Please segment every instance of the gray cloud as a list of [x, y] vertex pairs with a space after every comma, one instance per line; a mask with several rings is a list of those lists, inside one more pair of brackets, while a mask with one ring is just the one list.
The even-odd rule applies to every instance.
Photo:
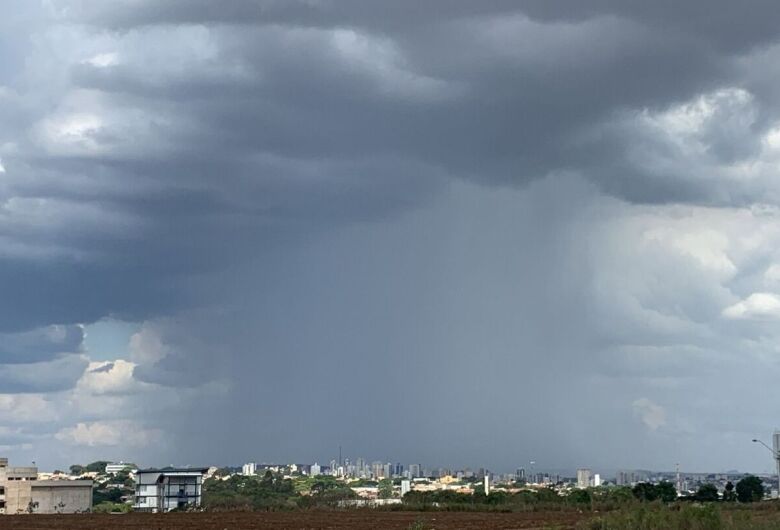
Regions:
[[[456, 462], [490, 452], [493, 465], [512, 466], [523, 458], [581, 464], [662, 465], [675, 450], [699, 465], [716, 465], [695, 451], [694, 435], [729, 431], [712, 439], [711, 455], [737, 454], [740, 437], [771, 422], [771, 413], [761, 408], [725, 427], [721, 414], [694, 412], [718, 400], [732, 373], [768, 384], [776, 371], [772, 301], [778, 285], [776, 169], [780, 159], [776, 59], [779, 10], [770, 2], [581, 2], [563, 7], [546, 2], [187, 1], [57, 2], [17, 2], [0, 23], [0, 359], [0, 419], [23, 407], [56, 415], [45, 395], [67, 395], [75, 410], [51, 428], [75, 446], [111, 447], [129, 427], [157, 434], [161, 418], [175, 417], [172, 438], [199, 430], [205, 417], [223, 428], [206, 445], [147, 456], [161, 459], [324, 458], [324, 446], [351, 445], [368, 455]], [[108, 317], [144, 324], [122, 360], [90, 365], [80, 326]], [[658, 446], [636, 463], [629, 451], [648, 436]], [[187, 392], [213, 395], [207, 404], [172, 399]], [[148, 414], [148, 403], [163, 396], [168, 408]], [[617, 426], [622, 433], [606, 443], [600, 434]], [[746, 456], [738, 465], [758, 465]], [[256, 425], [281, 425], [271, 432]]]
[[54, 325], [23, 332], [0, 334], [0, 362], [5, 363], [45, 361], [59, 355], [81, 352], [84, 338], [84, 332], [81, 326], [74, 325], [66, 326]]
[[4, 393], [54, 392], [73, 388], [87, 367], [88, 361], [80, 356], [69, 355], [45, 362], [34, 362], [26, 364], [10, 364], [0, 365], [0, 385]]

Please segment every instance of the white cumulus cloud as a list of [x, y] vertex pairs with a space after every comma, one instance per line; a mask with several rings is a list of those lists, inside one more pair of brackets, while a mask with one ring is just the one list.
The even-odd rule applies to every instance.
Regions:
[[104, 53], [98, 54], [84, 61], [84, 63], [92, 66], [98, 68], [105, 68], [119, 64], [119, 58], [118, 54], [114, 52], [109, 53]]
[[665, 425], [666, 425], [666, 413], [663, 407], [653, 402], [647, 398], [642, 398], [635, 400], [632, 404], [632, 406], [634, 413], [648, 429], [654, 431]]
[[128, 420], [116, 420], [114, 421], [98, 421], [89, 423], [81, 422], [72, 427], [65, 428], [56, 433], [55, 438], [61, 441], [72, 445], [87, 446], [124, 446], [143, 447], [159, 439], [162, 432], [156, 429], [146, 429], [137, 422]]
[[724, 309], [722, 314], [725, 318], [732, 319], [771, 319], [780, 318], [780, 298], [776, 294], [759, 292], [761, 293], [754, 293], [745, 299]]

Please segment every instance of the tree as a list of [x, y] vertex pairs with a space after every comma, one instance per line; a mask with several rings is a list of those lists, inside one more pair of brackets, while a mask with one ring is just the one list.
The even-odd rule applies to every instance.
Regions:
[[557, 491], [551, 487], [544, 487], [536, 490], [536, 498], [538, 502], [551, 502], [549, 503], [560, 502], [561, 498]]
[[677, 498], [677, 492], [675, 486], [670, 482], [666, 481], [662, 481], [655, 486], [658, 498], [659, 498], [664, 502], [674, 502]]
[[734, 491], [734, 485], [731, 481], [727, 481], [723, 494], [723, 502], [733, 502], [737, 500], [736, 495]]
[[388, 479], [384, 479], [379, 482], [378, 491], [378, 497], [381, 499], [387, 499], [392, 498], [393, 494], [393, 488], [392, 481]]
[[667, 481], [662, 481], [655, 485], [643, 482], [636, 484], [632, 490], [632, 492], [637, 499], [641, 501], [649, 501], [660, 500], [664, 502], [673, 502], [677, 497], [677, 492], [673, 484]]
[[633, 497], [631, 487], [627, 486], [616, 486], [607, 488], [602, 491], [602, 496], [606, 499], [611, 501], [622, 502], [626, 502], [631, 501]]
[[70, 473], [70, 474], [76, 476], [80, 476], [84, 474], [86, 470], [85, 470], [84, 466], [75, 464], [76, 465], [72, 465], [69, 467]]
[[739, 481], [736, 486], [736, 495], [739, 502], [753, 502], [762, 500], [764, 495], [764, 489], [761, 479], [755, 476], [749, 475]]
[[95, 489], [93, 492], [93, 505], [97, 505], [105, 502], [114, 503], [119, 503], [122, 501], [123, 491], [118, 488], [109, 488], [107, 489]]
[[489, 505], [502, 505], [507, 503], [509, 498], [509, 494], [504, 491], [499, 490], [497, 491], [492, 491], [484, 498], [484, 502]]
[[718, 492], [717, 487], [711, 484], [707, 483], [701, 485], [695, 495], [695, 499], [701, 502], [715, 502], [719, 500], [719, 496]]
[[576, 489], [571, 491], [567, 497], [567, 499], [570, 503], [579, 504], [590, 504], [592, 499], [591, 494], [587, 489]]
[[643, 501], [655, 501], [658, 497], [658, 493], [655, 486], [653, 484], [645, 482], [640, 482], [635, 485], [632, 489], [632, 493], [638, 500]]
[[89, 464], [85, 467], [86, 471], [89, 472], [105, 473], [105, 467], [111, 462], [105, 461], [96, 461]]

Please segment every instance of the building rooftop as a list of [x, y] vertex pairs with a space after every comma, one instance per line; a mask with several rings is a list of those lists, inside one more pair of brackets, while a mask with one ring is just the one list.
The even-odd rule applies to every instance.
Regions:
[[48, 487], [52, 486], [59, 487], [93, 487], [93, 480], [39, 480], [31, 483], [32, 487]]
[[198, 468], [194, 467], [192, 468], [168, 468], [160, 469], [156, 468], [142, 469], [137, 470], [137, 474], [146, 473], [163, 473], [161, 474], [170, 473], [196, 473], [205, 474], [209, 468], [205, 467]]

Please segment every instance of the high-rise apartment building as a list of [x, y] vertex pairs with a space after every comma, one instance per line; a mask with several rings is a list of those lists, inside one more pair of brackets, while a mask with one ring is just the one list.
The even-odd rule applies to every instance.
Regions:
[[583, 489], [590, 487], [592, 474], [591, 470], [587, 468], [581, 468], [577, 470], [577, 487]]
[[256, 463], [252, 462], [243, 465], [242, 470], [242, 475], [247, 476], [256, 475], [257, 473], [257, 467]]

